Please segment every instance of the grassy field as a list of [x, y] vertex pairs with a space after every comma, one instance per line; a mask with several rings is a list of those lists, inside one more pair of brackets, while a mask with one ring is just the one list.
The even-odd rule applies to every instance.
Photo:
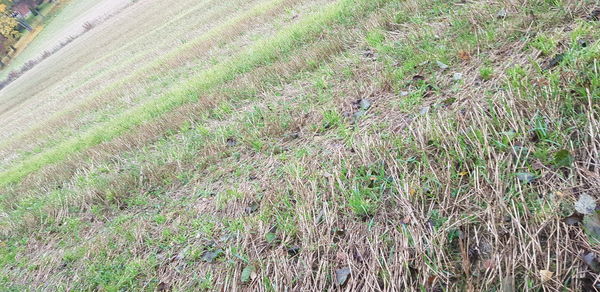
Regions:
[[74, 23], [77, 18], [83, 15], [96, 5], [98, 4], [98, 1], [86, 0], [77, 0], [67, 5], [62, 3], [57, 5], [64, 5], [64, 10], [61, 6], [59, 18], [55, 13], [49, 14], [47, 4], [41, 11], [44, 16], [44, 20], [42, 21], [43, 29], [35, 38], [33, 41], [27, 44], [28, 48], [14, 58], [7, 67], [0, 71], [0, 78], [5, 78], [9, 72], [19, 69], [26, 62], [39, 57], [45, 50], [49, 50], [63, 41], [70, 35], [74, 35], [78, 33], [71, 28], [71, 32], [67, 30], [69, 25], [78, 25]]
[[50, 57], [0, 92], [0, 290], [15, 291], [29, 290], [282, 291], [592, 291], [600, 289], [600, 121], [600, 25], [597, 1], [553, 0], [518, 1], [366, 0], [184, 0], [180, 1], [140, 0]]

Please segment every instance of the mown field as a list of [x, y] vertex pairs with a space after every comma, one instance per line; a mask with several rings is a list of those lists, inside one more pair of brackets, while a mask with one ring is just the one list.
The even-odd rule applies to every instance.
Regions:
[[0, 91], [0, 290], [118, 291], [123, 290], [193, 291], [202, 290], [295, 291], [592, 291], [600, 289], [600, 122], [600, 41], [600, 5], [595, 1], [555, 0], [450, 1], [436, 0], [187, 0], [177, 1], [139, 0], [105, 23], [88, 32]]
[[[87, 20], [92, 20], [102, 15], [104, 13], [98, 13], [100, 7], [96, 8], [102, 4], [118, 1], [122, 3], [127, 1], [115, 0], [103, 0], [99, 1], [87, 0], [82, 0], [74, 1], [67, 5], [65, 0], [59, 5], [58, 10], [62, 10], [58, 16], [54, 11], [50, 13], [48, 8], [56, 8], [55, 5], [46, 4], [45, 9], [41, 9], [42, 15], [46, 15], [42, 18], [40, 16], [37, 20], [42, 22], [39, 24], [36, 20], [32, 25], [38, 24], [44, 27], [41, 33], [34, 38], [32, 42], [27, 44], [27, 49], [13, 58], [8, 65], [0, 71], [0, 79], [6, 78], [9, 72], [17, 70], [27, 62], [40, 57], [44, 51], [51, 51], [51, 49], [58, 45], [69, 37], [79, 34], [82, 29], [82, 24]], [[106, 10], [105, 13], [110, 13], [116, 9], [107, 9], [106, 5], [103, 5]], [[121, 5], [114, 5], [118, 7]]]

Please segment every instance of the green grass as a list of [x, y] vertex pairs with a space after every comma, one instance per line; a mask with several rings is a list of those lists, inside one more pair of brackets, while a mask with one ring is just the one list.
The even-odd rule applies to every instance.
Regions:
[[479, 70], [479, 74], [481, 79], [486, 81], [491, 79], [493, 76], [493, 68], [487, 67], [483, 67]]

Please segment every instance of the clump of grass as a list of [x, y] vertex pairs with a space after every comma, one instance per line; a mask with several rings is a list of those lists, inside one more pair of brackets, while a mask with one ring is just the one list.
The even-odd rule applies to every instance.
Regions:
[[547, 56], [548, 55], [552, 54], [556, 48], [556, 41], [554, 40], [550, 37], [546, 35], [542, 34], [543, 35], [538, 35], [535, 39], [530, 42], [530, 46], [539, 50], [542, 54]]
[[494, 74], [493, 68], [489, 67], [481, 67], [479, 71], [479, 77], [483, 80], [487, 81], [491, 79], [493, 76], [493, 72]]

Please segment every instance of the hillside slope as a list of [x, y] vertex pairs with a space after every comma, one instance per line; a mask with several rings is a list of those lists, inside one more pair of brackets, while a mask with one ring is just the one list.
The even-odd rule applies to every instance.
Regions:
[[100, 1], [84, 0], [79, 0], [66, 3], [62, 0], [60, 5], [65, 10], [58, 13], [59, 17], [55, 17], [54, 13], [45, 16], [43, 23], [43, 28], [40, 27], [41, 31], [27, 46], [23, 51], [12, 59], [8, 65], [0, 70], [0, 79], [3, 80], [8, 76], [11, 71], [16, 71], [28, 62], [37, 58], [43, 55], [45, 51], [49, 51], [58, 46], [69, 38], [80, 34], [84, 29], [85, 22], [92, 23], [104, 17], [108, 14], [114, 13], [126, 5], [129, 1], [117, 0], [104, 0]]
[[600, 161], [600, 77], [597, 63], [600, 55], [600, 7], [596, 1], [554, 0], [451, 1], [433, 0], [327, 0], [177, 1], [141, 0], [117, 17], [43, 63], [0, 93], [0, 287], [5, 290], [128, 290], [369, 291], [592, 291], [600, 289]]

